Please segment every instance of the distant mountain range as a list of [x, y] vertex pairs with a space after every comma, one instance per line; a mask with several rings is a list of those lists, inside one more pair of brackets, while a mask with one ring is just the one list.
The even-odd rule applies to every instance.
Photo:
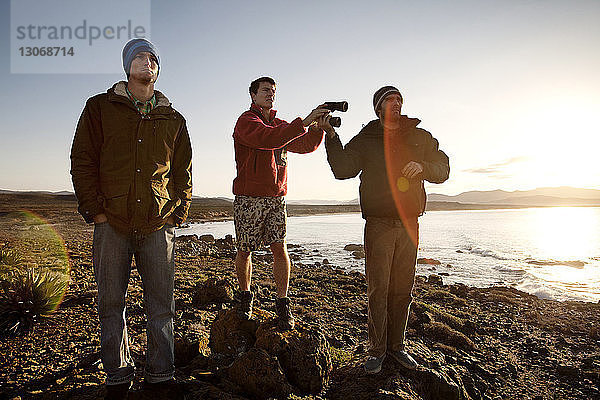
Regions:
[[28, 195], [37, 194], [48, 195], [65, 196], [69, 196], [74, 195], [74, 193], [70, 191], [60, 191], [56, 192], [46, 191], [18, 191], [6, 190], [0, 189], [0, 194], [24, 194]]
[[[493, 208], [532, 207], [565, 206], [600, 206], [600, 190], [568, 187], [548, 187], [525, 191], [505, 191], [501, 190], [464, 192], [458, 195], [452, 196], [433, 193], [428, 195], [428, 204], [435, 209]], [[67, 191], [52, 192], [48, 191], [13, 191], [0, 189], [0, 194], [8, 194], [33, 196], [38, 195], [47, 196], [57, 196], [70, 200], [74, 198], [73, 192]], [[310, 199], [312, 200], [288, 200], [288, 204], [293, 205], [351, 205], [358, 204], [358, 199], [343, 201]], [[192, 201], [211, 206], [223, 206], [232, 204], [233, 199], [225, 197], [204, 197], [194, 196]]]
[[[428, 204], [435, 203], [435, 208], [449, 208], [453, 209], [466, 208], [460, 206], [472, 205], [485, 206], [481, 208], [493, 208], [493, 206], [514, 207], [526, 207], [567, 206], [600, 206], [600, 190], [568, 187], [547, 187], [524, 191], [506, 191], [502, 190], [482, 191], [469, 191], [453, 196], [432, 193], [428, 195]], [[320, 200], [290, 200], [287, 204], [322, 205], [345, 205], [358, 204], [360, 200], [358, 198], [348, 201]]]
[[514, 191], [510, 192], [501, 190], [485, 191], [473, 191], [465, 192], [455, 196], [451, 196], [433, 193], [428, 196], [428, 202], [449, 202], [467, 204], [494, 205], [519, 206], [600, 206], [600, 190], [590, 189], [584, 189], [569, 187], [557, 187], [553, 188], [549, 187], [525, 191]]

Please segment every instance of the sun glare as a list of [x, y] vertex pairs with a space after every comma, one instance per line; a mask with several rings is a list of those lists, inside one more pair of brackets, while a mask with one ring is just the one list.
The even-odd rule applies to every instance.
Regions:
[[586, 286], [598, 280], [597, 271], [586, 262], [594, 255], [594, 249], [600, 239], [599, 228], [594, 222], [596, 218], [589, 218], [589, 208], [575, 207], [557, 207], [537, 210], [530, 226], [532, 243], [538, 252], [534, 257], [540, 262], [546, 265], [542, 268], [533, 268], [529, 271], [537, 277], [547, 281], [561, 282], [572, 286], [573, 291], [580, 286]]
[[573, 260], [580, 260], [591, 256], [595, 244], [594, 240], [598, 235], [598, 227], [586, 218], [588, 209], [575, 207], [554, 207], [556, 208], [540, 209], [536, 216], [536, 224], [530, 228], [536, 232], [532, 232], [532, 237], [535, 242], [536, 246], [540, 251], [540, 255], [549, 260], [558, 260], [562, 261]]

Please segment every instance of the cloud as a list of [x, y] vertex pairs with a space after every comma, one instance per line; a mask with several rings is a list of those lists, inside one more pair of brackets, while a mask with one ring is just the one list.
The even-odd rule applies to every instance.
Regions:
[[524, 156], [516, 156], [518, 157], [513, 157], [507, 160], [489, 165], [490, 166], [468, 169], [461, 171], [463, 172], [479, 174], [497, 174], [503, 171], [504, 167], [513, 164], [523, 162], [528, 158]]

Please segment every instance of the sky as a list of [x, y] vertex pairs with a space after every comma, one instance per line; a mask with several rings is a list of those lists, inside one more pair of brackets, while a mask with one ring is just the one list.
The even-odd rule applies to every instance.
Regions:
[[[470, 190], [524, 190], [555, 185], [600, 189], [600, 168], [597, 163], [600, 133], [600, 1], [368, 1], [289, 1], [150, 1], [150, 37], [161, 53], [160, 75], [156, 85], [186, 118], [192, 142], [194, 196], [232, 198], [231, 187], [235, 172], [232, 133], [237, 117], [249, 107], [248, 84], [264, 74], [277, 80], [276, 108], [279, 117], [289, 121], [306, 115], [322, 101], [348, 100], [349, 112], [339, 114], [343, 125], [336, 130], [345, 144], [367, 123], [374, 118], [372, 95], [380, 86], [395, 85], [404, 94], [403, 114], [421, 119], [420, 126], [433, 134], [450, 158], [450, 179], [441, 185], [426, 184], [427, 192], [453, 195]], [[19, 57], [11, 48], [11, 1], [1, 0], [0, 11], [0, 85], [5, 93], [0, 98], [0, 172], [0, 190], [71, 190], [69, 152], [76, 124], [86, 100], [123, 79], [120, 49], [126, 40], [109, 52], [99, 45], [90, 46], [86, 70], [76, 73], [11, 73], [11, 57]], [[359, 180], [335, 181], [327, 163], [323, 145], [312, 154], [288, 156], [288, 200], [314, 199], [347, 200], [357, 198]], [[118, 2], [88, 3], [108, 15], [122, 13]], [[100, 63], [116, 66], [112, 73], [89, 73]], [[56, 13], [68, 17], [68, 10]]]

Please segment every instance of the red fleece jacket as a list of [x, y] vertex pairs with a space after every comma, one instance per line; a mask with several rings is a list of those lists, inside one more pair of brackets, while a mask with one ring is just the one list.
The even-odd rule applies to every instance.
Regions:
[[296, 118], [290, 123], [275, 117], [276, 111], [271, 109], [268, 122], [262, 114], [261, 108], [253, 104], [250, 109], [242, 114], [237, 121], [233, 134], [237, 172], [237, 176], [233, 182], [233, 194], [257, 197], [275, 197], [287, 195], [287, 151], [298, 153], [310, 153], [317, 149], [323, 138], [323, 130], [314, 126], [309, 127], [308, 132], [303, 126], [301, 118]]

